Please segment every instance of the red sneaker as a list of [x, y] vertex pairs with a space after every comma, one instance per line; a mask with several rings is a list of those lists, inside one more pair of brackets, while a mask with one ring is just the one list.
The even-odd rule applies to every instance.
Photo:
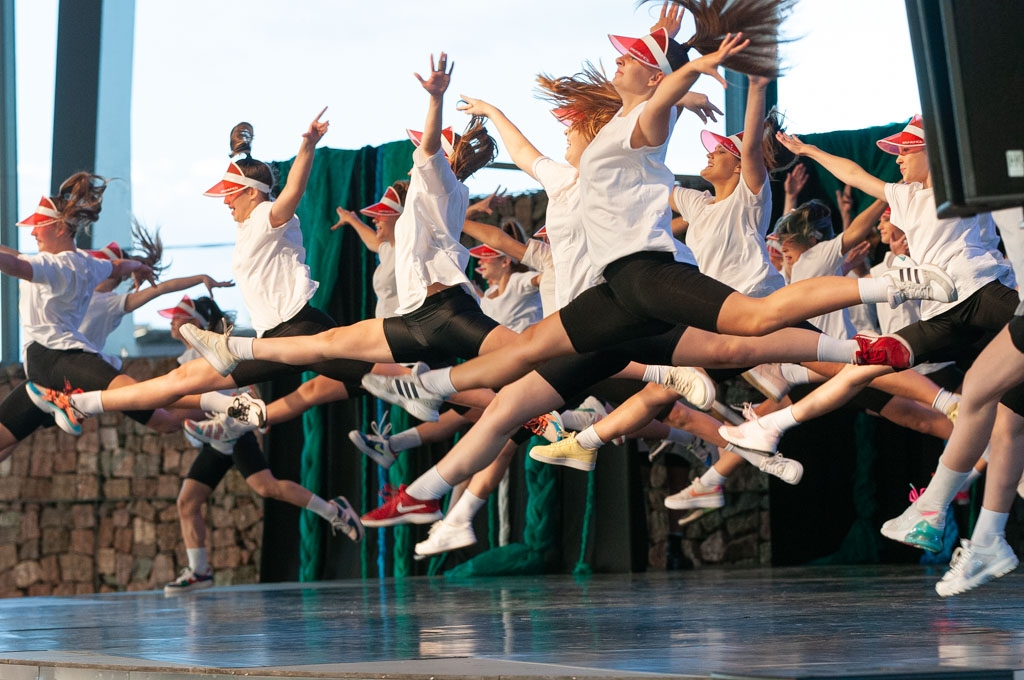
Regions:
[[856, 365], [887, 365], [897, 369], [908, 369], [914, 364], [914, 354], [908, 343], [898, 335], [889, 335], [875, 336], [863, 334], [859, 334], [852, 338], [858, 342], [859, 348], [855, 356]]
[[385, 501], [381, 506], [361, 517], [362, 524], [366, 527], [385, 527], [400, 524], [427, 524], [443, 518], [439, 499], [421, 500], [413, 497], [406, 493], [406, 485], [402, 485], [396, 490], [392, 487], [386, 487], [380, 492]]

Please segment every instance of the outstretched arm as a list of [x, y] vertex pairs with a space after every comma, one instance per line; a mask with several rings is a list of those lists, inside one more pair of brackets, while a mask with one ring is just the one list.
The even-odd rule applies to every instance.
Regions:
[[155, 277], [151, 267], [141, 262], [130, 259], [118, 259], [113, 261], [113, 267], [109, 278], [121, 279], [130, 275], [134, 281], [134, 290], [138, 291], [143, 282], [149, 282], [152, 286], [156, 285]]
[[795, 154], [808, 157], [817, 162], [840, 181], [852, 186], [877, 199], [885, 199], [885, 182], [871, 175], [854, 161], [830, 154], [813, 145], [804, 143], [797, 136], [779, 132], [775, 134], [779, 142]]
[[427, 79], [422, 78], [418, 73], [413, 74], [430, 96], [427, 115], [420, 147], [428, 157], [437, 153], [441, 147], [441, 109], [443, 101], [443, 96], [449, 86], [451, 73], [454, 68], [454, 62], [449, 69], [447, 61], [447, 54], [443, 51], [439, 54], [436, 69], [433, 54], [430, 58], [430, 73]]
[[490, 120], [501, 137], [503, 144], [514, 162], [520, 169], [532, 176], [532, 170], [534, 162], [543, 155], [529, 142], [525, 136], [499, 109], [484, 101], [460, 95], [465, 104], [459, 104], [458, 109], [472, 115], [484, 116]]
[[881, 200], [875, 200], [869, 207], [860, 213], [851, 222], [848, 227], [844, 228], [842, 239], [842, 253], [845, 254], [853, 248], [867, 239], [878, 222], [887, 204]]
[[332, 231], [336, 230], [343, 225], [348, 225], [355, 229], [358, 235], [368, 250], [375, 253], [379, 251], [379, 240], [377, 236], [376, 231], [367, 226], [358, 216], [354, 211], [347, 210], [338, 206], [336, 209], [339, 219], [331, 228]]
[[328, 130], [329, 121], [320, 122], [320, 119], [328, 108], [324, 108], [311, 123], [308, 129], [302, 136], [302, 143], [289, 172], [287, 181], [278, 198], [272, 205], [270, 213], [270, 223], [273, 228], [283, 226], [292, 218], [305, 191], [311, 169], [316, 145]]
[[717, 51], [689, 62], [674, 72], [664, 77], [656, 89], [639, 119], [631, 139], [632, 147], [637, 148], [644, 146], [658, 146], [668, 138], [670, 112], [683, 97], [702, 74], [710, 75], [727, 87], [724, 77], [717, 70], [723, 61], [746, 48], [749, 44], [749, 40], [743, 40], [742, 33], [726, 35]]
[[753, 194], [758, 194], [767, 178], [767, 170], [765, 166], [762, 142], [766, 101], [766, 90], [772, 79], [765, 77], [749, 75], [748, 80], [748, 93], [744, 124], [744, 133], [741, 152], [742, 156], [741, 172], [744, 181]]
[[469, 220], [465, 220], [463, 229], [465, 233], [487, 245], [508, 255], [520, 262], [524, 256], [526, 251], [526, 246], [508, 235], [500, 229], [494, 226]]
[[214, 288], [231, 287], [235, 285], [233, 281], [219, 282], [206, 274], [170, 279], [157, 284], [128, 294], [124, 306], [126, 312], [131, 312], [162, 295], [187, 289], [200, 284], [204, 284], [212, 297]]
[[30, 263], [20, 258], [18, 252], [5, 248], [0, 253], [0, 272], [21, 279], [28, 281], [33, 281], [33, 276], [32, 267]]

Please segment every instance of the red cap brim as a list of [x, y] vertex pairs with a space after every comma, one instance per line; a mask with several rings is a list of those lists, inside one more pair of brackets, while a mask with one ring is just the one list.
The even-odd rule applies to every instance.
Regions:
[[506, 256], [505, 254], [486, 245], [479, 245], [470, 249], [469, 252], [472, 256], [481, 259], [489, 259]]
[[233, 194], [245, 189], [245, 186], [237, 183], [226, 180], [222, 180], [203, 193], [203, 195], [211, 197], [221, 197]]

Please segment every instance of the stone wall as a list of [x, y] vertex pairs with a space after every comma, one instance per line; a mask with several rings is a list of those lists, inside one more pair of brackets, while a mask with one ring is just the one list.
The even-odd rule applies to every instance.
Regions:
[[[182, 480], [198, 452], [180, 434], [157, 434], [115, 412], [85, 421], [81, 437], [72, 437], [54, 427], [38, 431], [17, 445], [10, 456], [0, 464], [0, 596], [47, 595], [156, 589], [173, 578], [187, 563], [175, 502]], [[217, 584], [258, 582], [264, 506], [234, 468], [213, 494], [207, 507], [210, 555]], [[125, 372], [141, 380], [167, 371], [175, 366], [173, 359], [129, 359]], [[5, 396], [24, 379], [20, 366], [10, 366], [0, 373], [0, 397]]]

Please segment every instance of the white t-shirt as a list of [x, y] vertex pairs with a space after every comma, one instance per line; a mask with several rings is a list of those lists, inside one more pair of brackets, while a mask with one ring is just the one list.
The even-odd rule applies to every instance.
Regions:
[[475, 296], [475, 292], [465, 273], [469, 258], [468, 250], [459, 242], [469, 202], [468, 189], [455, 176], [448, 161], [440, 150], [428, 158], [420, 146], [413, 154], [414, 163], [403, 211], [395, 226], [395, 265], [399, 304], [396, 314], [405, 314], [417, 310], [426, 298], [427, 287], [435, 282], [451, 286], [461, 285], [468, 293]]
[[[804, 252], [796, 262], [792, 265], [790, 279], [793, 283], [817, 277], [841, 275], [841, 269], [845, 256], [842, 251], [842, 234], [832, 239], [818, 243]], [[850, 339], [856, 332], [850, 321], [848, 313], [843, 309], [808, 319], [809, 323], [828, 335], [840, 339]]]
[[[99, 350], [103, 348], [110, 334], [116, 329], [127, 314], [125, 307], [127, 301], [128, 293], [121, 293], [114, 291], [94, 292], [86, 311], [85, 317], [80, 327], [81, 331], [92, 345]], [[101, 357], [119, 371], [123, 364], [120, 357], [101, 352]]]
[[689, 224], [686, 234], [686, 244], [691, 249], [702, 273], [730, 286], [743, 294], [755, 297], [763, 297], [786, 285], [783, 277], [771, 264], [768, 256], [765, 240], [771, 217], [771, 194], [768, 180], [763, 184], [759, 193], [754, 195], [742, 177], [731, 195], [717, 203], [712, 193], [676, 186], [673, 191], [673, 199], [680, 214]]
[[272, 229], [270, 222], [271, 201], [264, 201], [255, 207], [250, 215], [237, 229], [236, 242], [232, 258], [232, 272], [258, 336], [295, 316], [315, 294], [319, 284], [311, 278], [309, 267], [305, 263], [305, 252], [298, 218], [294, 216], [284, 225]]
[[540, 277], [539, 290], [543, 316], [547, 316], [559, 309], [556, 302], [556, 272], [555, 272], [551, 246], [541, 240], [532, 238], [527, 241], [526, 250], [522, 259], [522, 264], [539, 273]]
[[[600, 272], [594, 265], [587, 252], [587, 237], [580, 209], [579, 173], [573, 166], [555, 161], [546, 157], [540, 157], [534, 162], [531, 173], [541, 184], [548, 197], [545, 220], [554, 266], [553, 275], [549, 277], [555, 287], [555, 310], [560, 309], [581, 293], [601, 280]], [[545, 305], [546, 314], [550, 307]]]
[[[664, 163], [670, 134], [660, 146], [630, 149], [630, 139], [638, 119], [649, 102], [645, 101], [626, 114], [620, 110], [596, 136], [582, 154], [579, 180], [582, 212], [590, 257], [599, 271], [603, 272], [606, 265], [631, 254], [648, 251], [673, 253], [677, 261], [697, 264], [691, 251], [675, 238], [671, 231], [671, 213], [668, 201], [674, 182], [674, 176]], [[669, 128], [675, 125], [676, 115], [674, 107], [670, 114]]]
[[399, 305], [395, 272], [395, 249], [393, 245], [385, 241], [381, 241], [378, 246], [378, 254], [379, 263], [373, 274], [372, 283], [377, 299], [375, 318], [386, 318], [396, 316], [395, 311]]
[[950, 303], [922, 301], [921, 309], [922, 319], [929, 319], [951, 309], [988, 283], [997, 280], [1010, 287], [1015, 287], [1013, 272], [1007, 261], [992, 254], [982, 235], [981, 220], [992, 221], [988, 214], [964, 218], [941, 219], [937, 217], [933, 188], [924, 188], [921, 183], [885, 184], [885, 196], [891, 208], [891, 222], [906, 234], [910, 255], [915, 262], [935, 265], [943, 269], [953, 280], [957, 289], [957, 301]]
[[537, 285], [533, 285], [533, 279], [537, 276], [537, 272], [515, 272], [511, 274], [505, 289], [500, 296], [494, 297], [488, 294], [492, 292], [489, 288], [480, 299], [481, 310], [488, 316], [513, 331], [520, 333], [541, 319], [541, 300]]
[[100, 352], [80, 330], [89, 302], [97, 285], [112, 274], [113, 262], [95, 258], [78, 249], [59, 253], [43, 253], [19, 256], [32, 266], [32, 282], [21, 280], [19, 284], [20, 295], [19, 310], [23, 334], [23, 348], [34, 342], [47, 348], [56, 350], [79, 349], [95, 353]]

